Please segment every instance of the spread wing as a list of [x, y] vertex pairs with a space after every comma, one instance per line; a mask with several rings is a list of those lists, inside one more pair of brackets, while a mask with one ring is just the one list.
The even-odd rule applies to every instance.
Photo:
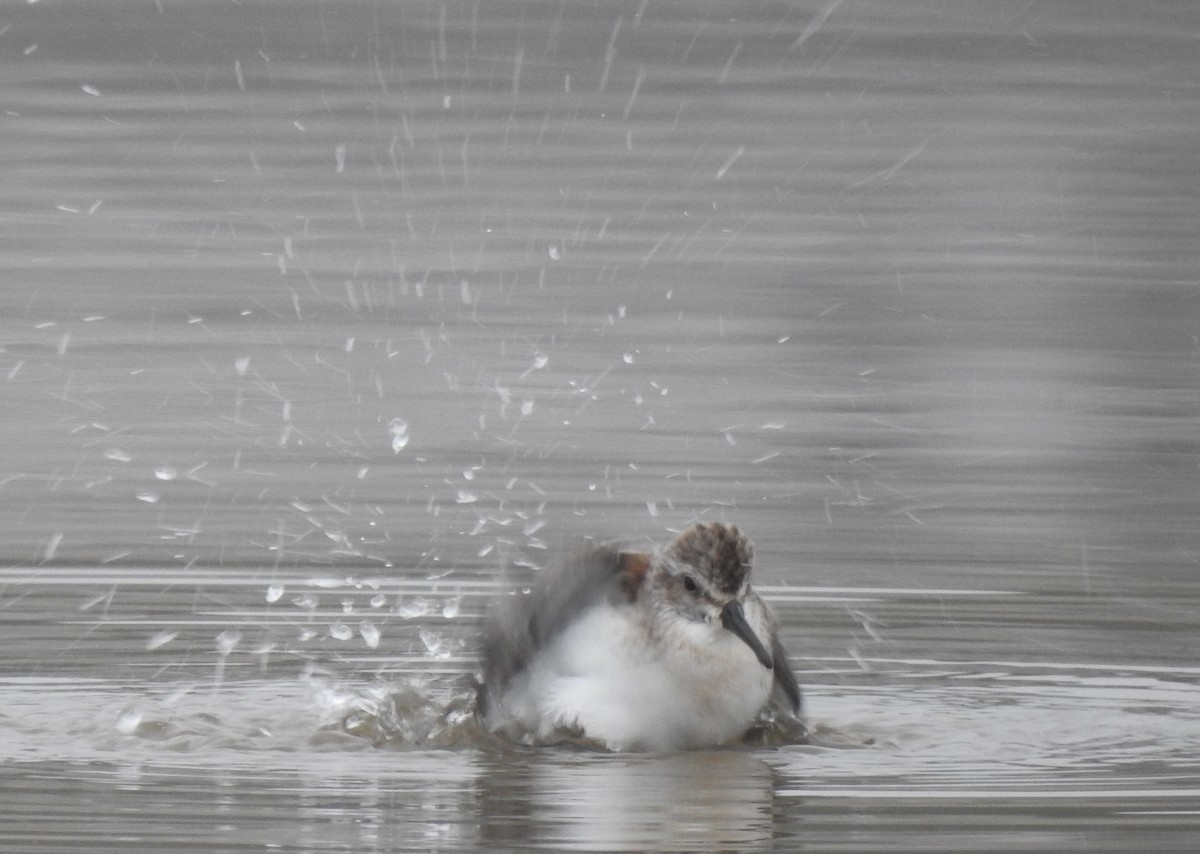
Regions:
[[483, 683], [478, 687], [478, 712], [486, 716], [488, 691], [499, 692], [530, 663], [536, 654], [548, 644], [583, 611], [600, 601], [631, 601], [650, 561], [646, 555], [619, 552], [615, 547], [585, 541], [565, 551], [566, 558], [540, 571], [527, 595], [504, 596], [494, 603], [488, 615], [481, 640]]

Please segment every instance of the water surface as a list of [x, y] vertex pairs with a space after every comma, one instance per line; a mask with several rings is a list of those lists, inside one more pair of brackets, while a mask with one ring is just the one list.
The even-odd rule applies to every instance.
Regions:
[[[1196, 15], [1187, 2], [1083, 8], [1071, 3], [219, 3], [14, 4], [0, 18], [4, 147], [0, 313], [0, 638], [0, 813], [11, 850], [458, 850], [463, 848], [1191, 851], [1200, 825], [1200, 534], [1200, 446]], [[469, 715], [475, 634], [488, 599], [506, 588], [505, 566], [539, 565], [562, 538], [587, 533], [646, 547], [699, 518], [735, 522], [755, 540], [757, 584], [776, 608], [804, 690], [813, 741], [641, 757], [504, 747], [477, 733]]]

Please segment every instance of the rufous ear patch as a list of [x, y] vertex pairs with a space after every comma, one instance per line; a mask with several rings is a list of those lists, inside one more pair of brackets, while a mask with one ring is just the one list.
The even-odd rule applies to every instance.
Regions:
[[620, 575], [622, 588], [629, 602], [635, 602], [651, 563], [651, 555], [637, 552], [621, 552], [618, 557], [618, 570]]

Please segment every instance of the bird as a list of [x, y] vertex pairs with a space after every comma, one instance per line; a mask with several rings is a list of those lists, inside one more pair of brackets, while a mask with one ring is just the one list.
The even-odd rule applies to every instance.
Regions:
[[477, 684], [476, 715], [486, 730], [524, 744], [545, 744], [580, 739], [614, 751], [665, 751], [712, 747], [735, 741], [754, 725], [764, 708], [781, 709], [800, 720], [801, 692], [778, 633], [774, 613], [749, 584], [754, 548], [736, 526], [704, 521], [687, 528], [672, 541], [650, 552], [627, 551], [593, 541], [571, 551], [565, 559], [543, 570], [526, 594], [504, 597], [489, 612], [481, 638], [481, 677]]

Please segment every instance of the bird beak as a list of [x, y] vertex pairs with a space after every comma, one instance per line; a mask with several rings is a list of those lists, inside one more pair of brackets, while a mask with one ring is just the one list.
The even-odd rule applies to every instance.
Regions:
[[755, 654], [762, 665], [769, 670], [773, 669], [774, 664], [772, 655], [763, 645], [747, 621], [742, 606], [738, 601], [734, 600], [725, 605], [720, 612], [722, 626], [746, 643]]

